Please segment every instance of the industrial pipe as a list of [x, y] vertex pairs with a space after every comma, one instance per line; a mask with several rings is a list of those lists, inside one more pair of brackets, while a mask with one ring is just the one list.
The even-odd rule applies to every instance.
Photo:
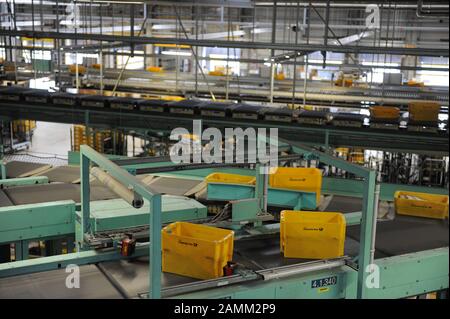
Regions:
[[420, 18], [428, 17], [433, 18], [447, 18], [449, 14], [448, 8], [447, 6], [447, 10], [432, 9], [431, 6], [429, 9], [425, 9], [424, 6], [423, 0], [418, 0], [416, 15]]
[[91, 168], [91, 174], [99, 180], [102, 184], [120, 197], [128, 203], [135, 208], [141, 208], [144, 203], [143, 199], [140, 195], [129, 189], [107, 173], [98, 167]]

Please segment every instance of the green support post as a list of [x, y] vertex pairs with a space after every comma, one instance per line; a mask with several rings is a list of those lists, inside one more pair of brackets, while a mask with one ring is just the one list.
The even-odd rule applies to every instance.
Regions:
[[374, 205], [376, 182], [376, 171], [360, 166], [318, 151], [294, 141], [289, 141], [281, 140], [281, 142], [291, 144], [292, 148], [295, 153], [302, 154], [308, 158], [314, 158], [323, 163], [339, 168], [343, 169], [360, 177], [364, 178], [363, 205], [363, 209], [361, 219], [361, 230], [360, 239], [361, 237], [358, 259], [358, 273], [357, 298], [364, 298], [366, 294], [366, 287], [365, 282], [368, 275], [366, 268], [370, 263], [371, 251], [373, 239]]
[[81, 215], [80, 228], [76, 239], [78, 248], [80, 250], [84, 249], [84, 234], [90, 232], [90, 220], [89, 222], [90, 214], [90, 182], [89, 184], [90, 176], [90, 159], [81, 152], [80, 154], [81, 184]]
[[368, 267], [370, 264], [374, 225], [375, 198], [376, 178], [376, 172], [371, 170], [365, 180], [363, 198], [363, 207], [360, 234], [361, 241], [360, 242], [358, 266], [358, 278], [357, 299], [365, 298], [366, 292], [366, 279], [369, 274]]
[[83, 243], [85, 233], [90, 231], [90, 226], [89, 219], [90, 215], [89, 196], [89, 167], [91, 161], [107, 172], [111, 176], [130, 189], [149, 201], [150, 205], [150, 246], [149, 250], [150, 254], [149, 270], [150, 278], [150, 296], [153, 298], [161, 298], [161, 218], [162, 206], [161, 195], [157, 193], [152, 193], [147, 186], [137, 179], [127, 171], [111, 161], [87, 145], [80, 146], [81, 166], [82, 204], [81, 222], [81, 230], [77, 231], [78, 236], [77, 241]]
[[27, 240], [22, 240], [15, 243], [15, 259], [16, 261], [23, 260], [27, 260], [29, 256], [29, 241]]
[[263, 204], [264, 198], [265, 179], [265, 175], [261, 174], [261, 169], [264, 167], [260, 164], [257, 164], [255, 170], [256, 177], [255, 194], [255, 198], [258, 199], [260, 207], [264, 207], [264, 202]]
[[161, 253], [162, 249], [161, 248], [161, 195], [159, 194], [153, 196], [150, 200], [151, 206], [150, 213], [151, 237], [149, 249], [150, 263], [150, 276], [149, 280], [150, 294], [151, 299], [157, 299], [161, 298], [161, 257], [162, 259]]
[[3, 144], [0, 144], [0, 179], [7, 179], [6, 170], [6, 164], [4, 160], [4, 149]]

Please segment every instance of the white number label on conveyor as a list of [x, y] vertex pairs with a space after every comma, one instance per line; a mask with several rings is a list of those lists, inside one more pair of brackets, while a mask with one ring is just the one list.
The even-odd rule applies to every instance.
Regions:
[[329, 286], [336, 285], [337, 281], [337, 276], [333, 276], [331, 277], [324, 278], [313, 280], [311, 282], [311, 288], [318, 288], [325, 287]]

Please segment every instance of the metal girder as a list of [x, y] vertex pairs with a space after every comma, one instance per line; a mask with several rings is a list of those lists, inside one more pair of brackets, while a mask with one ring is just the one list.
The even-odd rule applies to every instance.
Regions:
[[441, 57], [449, 57], [449, 49], [416, 48], [394, 47], [345, 46], [335, 45], [302, 44], [257, 42], [243, 41], [205, 40], [174, 38], [160, 38], [143, 36], [138, 37], [98, 34], [60, 32], [21, 30], [0, 30], [0, 36], [19, 36], [35, 38], [70, 39], [113, 42], [119, 41], [130, 44], [169, 44], [211, 47], [236, 48], [261, 49], [299, 51], [327, 51], [345, 53], [354, 53], [352, 54], [365, 53], [380, 54], [387, 53], [395, 55], [430, 56]]
[[[52, 270], [64, 268], [71, 264], [81, 265], [92, 264], [104, 261], [127, 259], [127, 257], [122, 256], [117, 249], [112, 249], [108, 250], [91, 250], [53, 256], [22, 260], [18, 261], [0, 264], [0, 278], [25, 274]], [[148, 255], [149, 246], [145, 244], [136, 248], [132, 258]]]

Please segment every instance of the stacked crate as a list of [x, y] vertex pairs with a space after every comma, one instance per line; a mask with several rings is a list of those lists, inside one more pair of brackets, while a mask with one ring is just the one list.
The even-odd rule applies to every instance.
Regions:
[[109, 153], [113, 152], [111, 143], [107, 143], [113, 139], [113, 135], [116, 134], [115, 138], [116, 138], [117, 151], [121, 152], [120, 150], [122, 149], [125, 142], [125, 135], [120, 132], [114, 132], [110, 130], [91, 130], [89, 136], [90, 137], [86, 136], [86, 127], [82, 125], [74, 125], [72, 129], [72, 151], [79, 151], [81, 145], [88, 145], [100, 153]]
[[13, 132], [17, 134], [18, 133], [31, 134], [34, 130], [36, 127], [36, 121], [30, 120], [17, 120], [12, 122], [13, 128]]
[[88, 145], [93, 148], [97, 151], [103, 153], [104, 151], [104, 139], [110, 136], [110, 131], [101, 131], [91, 132], [87, 137], [86, 131], [86, 127], [82, 125], [74, 125], [73, 130], [72, 139], [73, 137], [72, 150], [75, 151], [79, 151], [81, 145]]

